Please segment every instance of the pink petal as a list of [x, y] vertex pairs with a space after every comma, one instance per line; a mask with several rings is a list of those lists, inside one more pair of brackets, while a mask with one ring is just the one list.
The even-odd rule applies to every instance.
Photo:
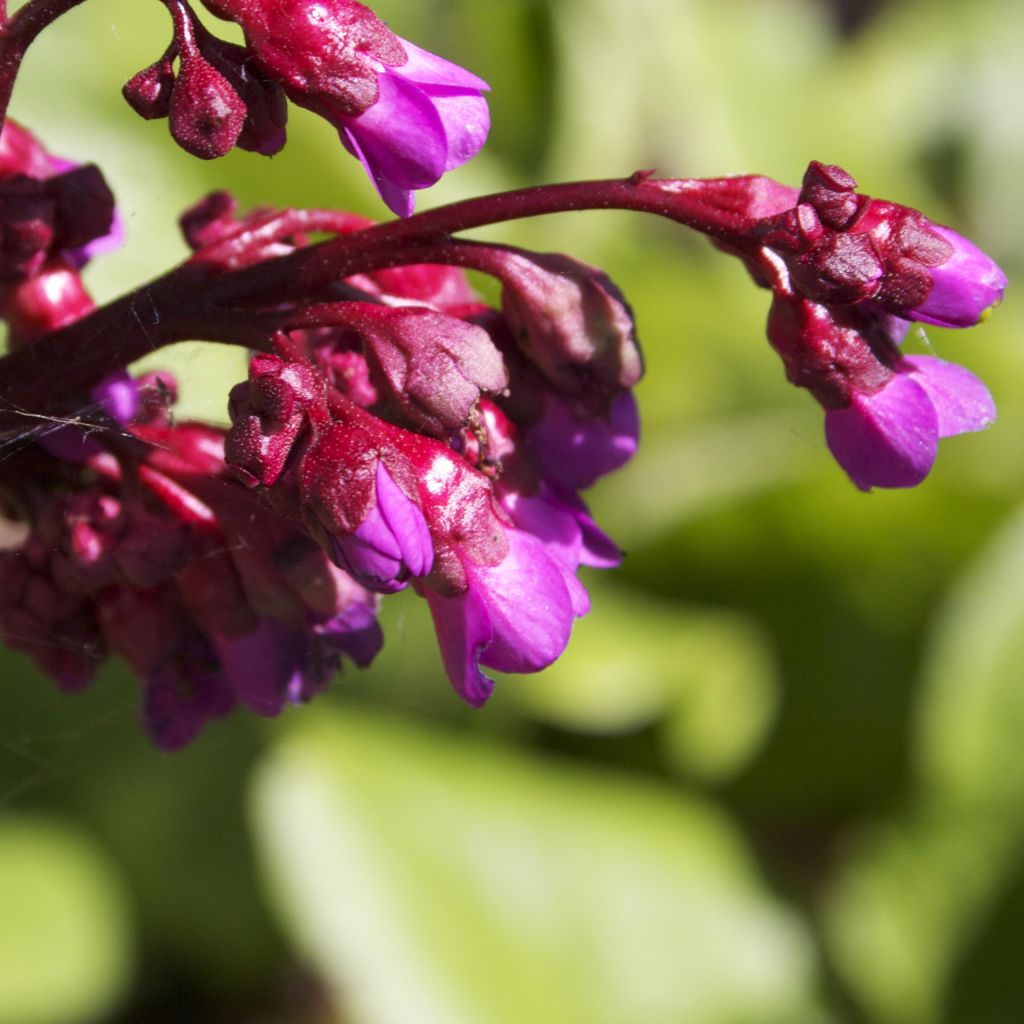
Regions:
[[466, 163], [476, 155], [485, 143], [490, 129], [490, 116], [487, 101], [479, 94], [468, 95], [463, 92], [424, 84], [422, 91], [431, 98], [444, 127], [447, 141], [446, 171], [452, 170]]
[[925, 300], [916, 308], [905, 313], [908, 318], [946, 327], [970, 327], [982, 322], [990, 310], [1002, 300], [1007, 283], [1006, 275], [992, 259], [972, 242], [951, 229], [937, 224], [931, 224], [930, 229], [952, 245], [953, 253], [941, 266], [929, 268], [932, 286]]
[[398, 74], [418, 84], [446, 86], [471, 91], [488, 91], [490, 87], [486, 82], [465, 69], [404, 39], [399, 39], [409, 58], [406, 64], [393, 69], [394, 73]]
[[871, 395], [856, 394], [848, 408], [827, 410], [825, 420], [826, 440], [833, 455], [858, 488], [869, 491], [872, 487], [912, 487], [927, 477], [935, 458], [939, 434], [937, 414], [925, 389], [908, 375], [897, 374], [879, 391]]
[[996, 420], [996, 412], [993, 400], [986, 386], [975, 376], [963, 367], [928, 356], [911, 356], [904, 359], [912, 368], [910, 375], [927, 393], [936, 411], [940, 438], [983, 429]]
[[379, 100], [357, 117], [346, 119], [342, 133], [343, 141], [350, 143], [372, 179], [377, 183], [385, 182], [400, 189], [421, 189], [433, 184], [444, 174], [448, 147], [447, 137], [441, 118], [430, 99], [415, 85], [396, 74], [384, 73], [378, 76]]
[[237, 637], [215, 636], [212, 639], [223, 674], [234, 694], [259, 716], [272, 717], [279, 714], [290, 692], [302, 688], [302, 669], [308, 650], [303, 632], [287, 630], [268, 619], [261, 619], [255, 631]]
[[493, 635], [490, 619], [480, 592], [470, 589], [456, 597], [444, 597], [429, 589], [424, 591], [432, 615], [445, 669], [453, 687], [467, 703], [474, 707], [483, 706], [493, 690], [494, 682], [481, 672], [479, 666], [481, 654]]
[[519, 530], [508, 530], [509, 553], [496, 566], [473, 566], [470, 572], [471, 588], [480, 590], [486, 604], [494, 636], [482, 654], [481, 663], [501, 671], [523, 673], [539, 671], [557, 659], [567, 645], [574, 616], [571, 597], [566, 586], [563, 573], [539, 540]]

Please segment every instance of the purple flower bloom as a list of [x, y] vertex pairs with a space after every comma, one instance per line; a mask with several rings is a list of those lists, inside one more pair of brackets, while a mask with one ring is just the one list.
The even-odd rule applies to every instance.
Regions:
[[497, 565], [481, 565], [468, 560], [464, 561], [467, 589], [456, 597], [443, 596], [430, 589], [425, 590], [447, 673], [456, 691], [472, 706], [482, 706], [493, 691], [493, 681], [481, 671], [481, 665], [504, 672], [527, 673], [539, 671], [557, 659], [567, 644], [575, 614], [574, 597], [566, 583], [569, 575], [540, 539], [522, 530], [507, 529], [508, 554]]
[[502, 507], [517, 528], [542, 541], [550, 555], [563, 570], [566, 584], [572, 598], [576, 615], [583, 616], [589, 609], [589, 598], [575, 575], [581, 564], [596, 568], [615, 568], [622, 562], [622, 552], [611, 538], [598, 527], [584, 502], [575, 492], [548, 479], [543, 479], [535, 493], [527, 495], [500, 485], [497, 490]]
[[910, 356], [900, 360], [892, 377], [875, 393], [853, 392], [849, 406], [826, 409], [825, 425], [826, 439], [832, 453], [857, 487], [866, 491], [874, 487], [912, 487], [923, 481], [933, 465], [939, 438], [982, 429], [995, 420], [995, 408], [988, 390], [975, 376], [962, 367], [927, 356]]
[[434, 185], [446, 171], [457, 168], [475, 156], [486, 140], [490, 126], [488, 106], [482, 94], [490, 88], [484, 81], [464, 69], [405, 40], [398, 39], [409, 59], [397, 68], [378, 62], [378, 100], [356, 117], [340, 116], [336, 122], [343, 145], [361, 161], [384, 202], [397, 216], [408, 216], [414, 211], [413, 191]]
[[238, 636], [215, 635], [212, 639], [223, 674], [231, 691], [246, 705], [258, 715], [272, 717], [280, 713], [286, 701], [300, 700], [310, 691], [315, 691], [325, 680], [307, 678], [309, 640], [305, 630], [289, 628], [269, 618], [263, 618], [254, 630]]
[[430, 533], [422, 511], [398, 486], [382, 462], [378, 461], [375, 479], [375, 501], [356, 530], [350, 535], [330, 534], [333, 559], [354, 578], [372, 590], [382, 593], [392, 593], [405, 588], [410, 577], [423, 577], [432, 569], [434, 554]]
[[477, 76], [396, 36], [368, 7], [353, 0], [322, 0], [314, 5], [303, 0], [202, 0], [213, 13], [240, 25], [256, 68], [270, 81], [278, 83], [292, 101], [313, 111], [334, 124], [345, 147], [360, 160], [385, 203], [399, 216], [408, 216], [414, 209], [413, 191], [435, 184], [444, 174], [470, 160], [484, 144], [489, 130], [489, 112], [482, 93], [490, 87]]
[[631, 459], [637, 450], [639, 433], [639, 417], [636, 402], [631, 391], [622, 391], [613, 400], [603, 416], [586, 415], [576, 408], [571, 400], [550, 392], [545, 396], [543, 412], [539, 421], [528, 430], [527, 434], [543, 475], [573, 489], [588, 488], [599, 478], [619, 468]]
[[972, 242], [950, 229], [933, 223], [929, 229], [946, 241], [952, 248], [952, 254], [941, 265], [928, 268], [932, 284], [926, 298], [914, 308], [900, 314], [910, 319], [946, 327], [969, 327], [985, 320], [991, 309], [1001, 301], [1007, 284], [1006, 275], [996, 263]]
[[[328, 664], [331, 671], [335, 670], [342, 655], [347, 655], [357, 666], [365, 668], [371, 664], [383, 645], [383, 634], [377, 619], [377, 605], [375, 600], [354, 596], [347, 608], [332, 618], [312, 627], [314, 653]], [[308, 695], [303, 692], [302, 699], [308, 699]]]

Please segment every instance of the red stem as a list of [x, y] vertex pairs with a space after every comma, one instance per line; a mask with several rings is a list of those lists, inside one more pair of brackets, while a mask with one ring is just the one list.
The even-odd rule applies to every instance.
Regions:
[[3, 123], [22, 59], [29, 46], [43, 29], [71, 9], [81, 4], [85, 0], [32, 0], [7, 19], [5, 2], [0, 10], [0, 83], [0, 128]]
[[256, 348], [270, 348], [272, 332], [281, 320], [281, 305], [330, 300], [343, 278], [389, 266], [429, 261], [430, 251], [457, 231], [513, 219], [582, 209], [626, 209], [662, 215], [744, 251], [751, 249], [749, 233], [753, 220], [742, 211], [752, 193], [767, 180], [754, 177], [678, 181], [653, 179], [639, 173], [628, 179], [547, 185], [467, 200], [400, 220], [367, 228], [240, 269], [227, 271], [204, 262], [201, 256], [76, 322], [0, 359], [0, 434], [19, 432], [25, 425], [25, 413], [39, 413], [72, 396], [84, 393], [105, 375], [169, 343], [191, 339], [219, 341]]

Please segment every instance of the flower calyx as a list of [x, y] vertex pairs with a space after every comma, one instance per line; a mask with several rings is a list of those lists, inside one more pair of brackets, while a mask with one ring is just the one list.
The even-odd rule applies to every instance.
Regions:
[[811, 301], [832, 305], [868, 302], [901, 318], [951, 327], [966, 327], [979, 323], [1001, 299], [1007, 279], [998, 266], [970, 241], [911, 208], [857, 193], [855, 180], [840, 167], [811, 162], [795, 207], [759, 223], [754, 234], [760, 243], [780, 254], [787, 264], [794, 286]]

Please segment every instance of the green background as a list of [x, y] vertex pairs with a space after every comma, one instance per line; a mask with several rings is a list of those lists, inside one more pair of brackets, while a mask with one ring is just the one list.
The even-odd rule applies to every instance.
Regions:
[[[137, 727], [137, 683], [116, 663], [84, 695], [62, 696], [20, 656], [3, 653], [0, 675], [0, 1024], [215, 1022], [219, 1024], [832, 1024], [1018, 1024], [1024, 1017], [1024, 699], [1024, 317], [1015, 291], [981, 330], [914, 332], [910, 346], [966, 365], [991, 385], [1001, 417], [988, 432], [944, 441], [932, 477], [916, 491], [858, 494], [828, 456], [815, 403], [789, 387], [762, 334], [767, 302], [738, 265], [675, 226], [620, 213], [586, 213], [509, 226], [479, 235], [568, 253], [606, 268], [634, 304], [649, 371], [639, 390], [645, 438], [634, 464], [591, 494], [595, 515], [629, 553], [621, 571], [586, 575], [595, 603], [558, 665], [535, 677], [502, 680], [485, 711], [464, 709], [447, 685], [422, 602], [403, 594], [385, 601], [386, 648], [370, 672], [346, 671], [329, 694], [270, 723], [236, 715], [172, 757], [150, 750]], [[492, 84], [493, 134], [484, 154], [420, 199], [420, 206], [545, 180], [624, 175], [643, 167], [674, 177], [759, 172], [797, 183], [809, 158], [845, 165], [866, 192], [919, 207], [976, 239], [1016, 277], [1024, 203], [1024, 7], [1016, 0], [813, 3], [808, 0], [389, 0], [376, 6], [396, 31], [475, 70]], [[382, 218], [384, 210], [328, 125], [293, 108], [288, 148], [270, 161], [240, 152], [206, 165], [175, 148], [163, 122], [140, 122], [117, 95], [122, 81], [160, 54], [170, 34], [165, 10], [138, 0], [90, 0], [49, 29], [30, 52], [10, 109], [58, 154], [100, 162], [120, 201], [129, 242], [87, 272], [100, 299], [131, 289], [185, 256], [175, 217], [209, 189], [230, 187], [244, 204], [342, 206]], [[239, 353], [188, 344], [153, 360], [179, 372], [187, 414], [223, 419], [226, 389], [243, 374]]]

